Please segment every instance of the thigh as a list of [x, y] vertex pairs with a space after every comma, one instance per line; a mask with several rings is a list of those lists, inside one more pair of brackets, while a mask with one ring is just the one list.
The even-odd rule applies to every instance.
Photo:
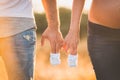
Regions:
[[25, 31], [14, 36], [2, 39], [1, 38], [0, 45], [1, 47], [0, 48], [1, 54], [2, 52], [2, 57], [5, 63], [7, 70], [9, 79], [12, 80], [30, 80], [31, 77], [33, 77], [33, 73], [34, 61], [35, 45], [36, 41], [36, 33], [34, 29], [30, 29], [30, 30]]
[[93, 63], [93, 65], [96, 75], [97, 80], [120, 80], [120, 68], [119, 70], [120, 66], [120, 39], [110, 38], [97, 36], [93, 35], [95, 36], [89, 36], [88, 39], [88, 48], [92, 63]]

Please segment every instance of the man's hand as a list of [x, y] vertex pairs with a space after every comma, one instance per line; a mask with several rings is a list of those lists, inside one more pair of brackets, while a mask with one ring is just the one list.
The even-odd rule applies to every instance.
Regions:
[[51, 52], [54, 53], [58, 53], [61, 48], [63, 45], [63, 38], [61, 33], [60, 30], [49, 27], [47, 27], [47, 28], [43, 34], [42, 35], [41, 40], [41, 44], [43, 47], [45, 40], [45, 39], [49, 40], [51, 47]]
[[67, 51], [69, 51], [69, 53], [74, 55], [77, 54], [77, 46], [79, 42], [79, 33], [78, 33], [74, 31], [69, 31], [69, 32], [65, 38], [64, 45], [64, 49]]

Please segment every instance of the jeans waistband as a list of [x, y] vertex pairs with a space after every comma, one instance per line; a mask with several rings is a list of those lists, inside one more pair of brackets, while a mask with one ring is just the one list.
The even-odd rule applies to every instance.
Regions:
[[110, 28], [106, 26], [98, 24], [88, 21], [88, 33], [91, 35], [97, 35], [107, 37], [111, 37], [116, 38], [114, 37], [120, 38], [120, 29], [118, 29]]

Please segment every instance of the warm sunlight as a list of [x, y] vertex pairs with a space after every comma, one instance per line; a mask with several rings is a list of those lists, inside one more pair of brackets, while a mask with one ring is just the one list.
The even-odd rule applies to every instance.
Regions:
[[[72, 8], [72, 4], [73, 0], [57, 0], [58, 2], [58, 7], [64, 7], [70, 9]], [[35, 12], [44, 12], [44, 9], [42, 5], [41, 0], [34, 0], [33, 3], [33, 5]], [[86, 2], [84, 8], [85, 11], [88, 11], [90, 7], [92, 0], [86, 0]]]
[[[81, 31], [82, 35], [80, 44], [78, 44], [78, 66], [74, 68], [68, 66], [67, 60], [68, 56], [68, 55], [65, 51], [61, 49], [60, 53], [61, 55], [61, 64], [56, 66], [51, 65], [49, 60], [51, 51], [50, 45], [48, 41], [45, 42], [47, 43], [43, 46], [40, 46], [41, 34], [43, 32], [47, 25], [45, 14], [39, 14], [35, 13], [35, 20], [37, 28], [37, 35], [37, 39], [35, 42], [35, 38], [33, 33], [31, 32], [27, 32], [32, 29], [30, 29], [25, 31], [25, 33], [23, 32], [7, 37], [3, 38], [0, 37], [0, 80], [19, 80], [24, 80], [20, 78], [23, 78], [27, 80], [26, 78], [26, 74], [30, 73], [28, 76], [32, 78], [32, 71], [34, 71], [34, 72], [34, 76], [35, 80], [96, 80], [95, 74], [88, 54], [87, 47], [87, 39], [86, 41], [87, 33], [86, 35], [87, 27], [87, 14], [84, 14], [83, 16], [83, 20], [81, 17], [81, 22], [83, 27]], [[23, 25], [27, 26], [31, 25], [29, 21], [32, 18], [27, 18], [29, 19], [28, 22], [26, 17], [23, 17], [17, 15], [17, 17], [14, 17], [14, 20], [11, 16], [10, 18], [7, 16], [3, 17], [3, 15], [0, 19], [0, 36], [4, 33], [14, 32], [14, 28], [11, 28], [11, 26], [15, 27], [17, 25], [20, 27], [24, 26]], [[73, 0], [57, 0], [58, 8], [62, 7], [64, 8], [61, 8], [60, 16], [61, 24], [61, 30], [63, 34], [63, 36], [65, 36], [68, 30], [69, 24], [70, 24], [71, 12], [72, 4]], [[41, 0], [31, 0], [33, 1], [33, 5], [34, 11], [40, 13], [44, 13], [44, 9]], [[84, 8], [84, 11], [88, 11], [90, 7], [92, 0], [86, 0]], [[33, 45], [36, 46], [35, 56], [35, 59], [33, 56], [34, 56], [31, 50], [35, 50], [33, 48]], [[29, 67], [32, 67], [34, 62], [33, 63], [33, 58], [34, 58], [35, 62], [34, 70], [31, 68]], [[22, 22], [20, 23], [21, 20], [26, 21], [24, 23]], [[27, 9], [22, 8], [27, 12], [28, 14], [30, 13], [25, 10]], [[21, 8], [23, 7], [21, 5], [19, 8]], [[5, 12], [5, 13], [10, 14], [10, 13]], [[1, 8], [0, 6], [0, 10], [2, 11]], [[22, 72], [25, 70], [25, 73]], [[18, 8], [14, 11], [16, 12], [16, 11]], [[13, 8], [14, 7], [9, 7], [11, 8]], [[9, 10], [9, 8], [8, 9], [5, 10]], [[27, 24], [27, 25], [25, 24], [26, 22]], [[31, 36], [31, 37], [29, 36], [30, 34]], [[36, 45], [34, 43], [36, 42]], [[30, 7], [31, 9], [31, 4]], [[28, 62], [27, 64], [25, 63]], [[21, 0], [17, 0], [19, 1]]]

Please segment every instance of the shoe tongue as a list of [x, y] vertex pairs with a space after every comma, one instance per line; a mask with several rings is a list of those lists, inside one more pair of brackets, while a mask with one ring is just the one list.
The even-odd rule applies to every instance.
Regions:
[[67, 56], [72, 59], [77, 59], [78, 56], [76, 55], [71, 55], [71, 54]]
[[53, 57], [58, 57], [56, 58], [60, 57], [60, 54], [58, 53], [51, 53], [50, 56]]

